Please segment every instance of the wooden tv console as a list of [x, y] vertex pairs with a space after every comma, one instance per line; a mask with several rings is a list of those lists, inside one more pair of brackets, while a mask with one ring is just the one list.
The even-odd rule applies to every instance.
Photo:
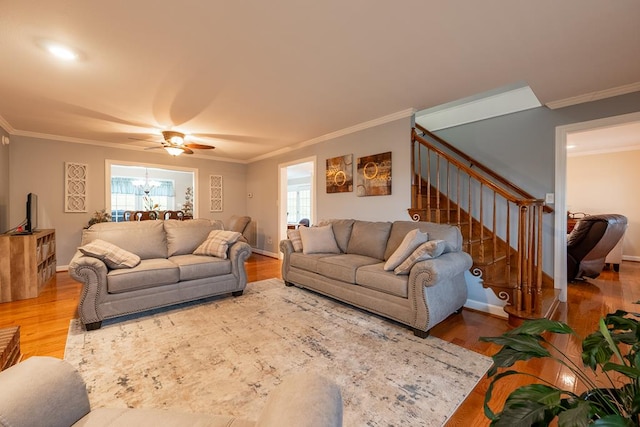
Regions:
[[45, 284], [55, 275], [56, 267], [55, 229], [43, 229], [30, 234], [10, 234], [0, 235], [0, 254], [4, 254], [0, 259], [0, 303], [37, 297]]

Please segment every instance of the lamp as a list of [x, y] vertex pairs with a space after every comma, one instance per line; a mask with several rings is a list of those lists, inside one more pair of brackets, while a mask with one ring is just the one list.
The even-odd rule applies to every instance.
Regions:
[[183, 149], [178, 147], [168, 146], [163, 148], [165, 148], [165, 149], [169, 154], [173, 156], [177, 156], [183, 153]]

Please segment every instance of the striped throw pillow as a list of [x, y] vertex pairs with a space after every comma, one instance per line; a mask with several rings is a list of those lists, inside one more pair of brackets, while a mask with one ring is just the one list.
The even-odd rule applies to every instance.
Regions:
[[79, 249], [84, 255], [96, 258], [102, 260], [109, 268], [114, 269], [132, 268], [138, 265], [141, 261], [139, 256], [123, 249], [113, 244], [100, 239], [97, 239], [93, 241], [79, 248]]
[[293, 246], [295, 252], [302, 252], [303, 250], [303, 246], [301, 237], [300, 232], [299, 230], [293, 230], [293, 229], [287, 231], [287, 235]]
[[237, 241], [241, 237], [241, 233], [232, 231], [218, 230], [212, 230], [209, 234], [206, 240], [194, 250], [193, 254], [200, 255], [212, 256], [224, 259], [227, 259], [227, 252], [229, 246]]

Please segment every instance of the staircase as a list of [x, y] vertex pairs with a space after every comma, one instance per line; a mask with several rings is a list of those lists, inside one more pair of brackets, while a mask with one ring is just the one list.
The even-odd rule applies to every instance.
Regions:
[[518, 324], [524, 319], [550, 317], [557, 306], [558, 300], [554, 291], [551, 278], [542, 272], [542, 213], [551, 211], [541, 199], [537, 199], [485, 166], [471, 158], [441, 138], [417, 124], [412, 133], [412, 168], [413, 172], [412, 193], [412, 206], [408, 211], [413, 221], [427, 221], [458, 226], [463, 234], [463, 249], [471, 255], [474, 262], [471, 273], [482, 280], [483, 286], [491, 288], [498, 297], [507, 302], [506, 310], [511, 324]]

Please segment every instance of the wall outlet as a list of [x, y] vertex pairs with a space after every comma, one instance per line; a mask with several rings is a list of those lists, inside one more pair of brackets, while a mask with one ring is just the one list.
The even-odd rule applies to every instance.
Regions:
[[555, 194], [553, 193], [546, 193], [545, 198], [545, 203], [547, 204], [551, 204], [555, 203]]
[[267, 244], [271, 245], [273, 243], [272, 238], [271, 236], [267, 236]]

